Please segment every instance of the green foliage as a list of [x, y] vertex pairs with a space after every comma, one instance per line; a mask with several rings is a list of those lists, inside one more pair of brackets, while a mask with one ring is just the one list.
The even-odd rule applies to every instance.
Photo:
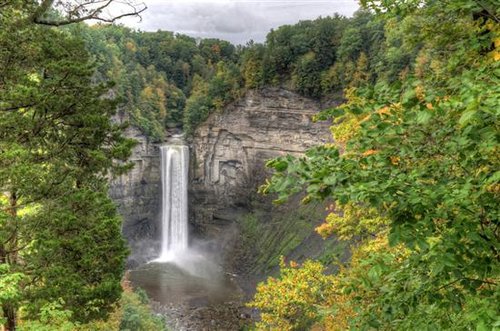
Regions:
[[187, 134], [192, 134], [195, 127], [199, 124], [206, 120], [210, 113], [217, 111], [221, 111], [223, 107], [232, 101], [236, 100], [240, 95], [240, 90], [242, 85], [241, 76], [238, 66], [230, 64], [228, 65], [223, 62], [218, 62], [215, 75], [210, 80], [206, 81], [200, 76], [196, 75], [193, 80], [193, 88], [192, 93], [186, 102], [186, 107], [184, 113], [184, 132]]
[[[180, 128], [189, 134], [213, 112], [221, 109], [242, 95], [243, 88], [261, 88], [267, 86], [287, 86], [308, 97], [317, 98], [339, 93], [344, 87], [364, 85], [380, 74], [393, 81], [403, 66], [407, 65], [409, 57], [405, 54], [399, 54], [397, 46], [398, 40], [394, 42], [394, 57], [401, 56], [401, 65], [391, 69], [388, 61], [381, 59], [384, 32], [382, 24], [376, 22], [368, 12], [360, 11], [351, 20], [338, 15], [281, 27], [269, 33], [264, 45], [251, 42], [246, 46], [237, 48], [225, 41], [214, 39], [203, 39], [198, 43], [191, 37], [164, 31], [150, 32], [133, 31], [124, 27], [99, 25], [91, 27], [84, 25], [74, 26], [70, 30], [84, 36], [88, 49], [93, 55], [98, 68], [95, 77], [101, 81], [112, 81], [116, 83], [113, 93], [121, 100], [123, 118], [142, 130], [153, 141], [163, 141], [167, 129]], [[206, 86], [205, 94], [200, 95], [200, 79]]]
[[[239, 244], [244, 255], [239, 257], [240, 260], [244, 261], [245, 271], [251, 274], [268, 274], [278, 267], [280, 256], [288, 257], [296, 253], [296, 249], [310, 236], [315, 224], [322, 216], [324, 212], [324, 207], [320, 203], [319, 205], [301, 206], [295, 209], [295, 204], [291, 203], [289, 205], [278, 208], [275, 213], [269, 214], [262, 214], [258, 210], [266, 208], [259, 205], [255, 206], [255, 212], [241, 217], [238, 221], [241, 240]], [[320, 256], [323, 250], [319, 247], [317, 252], [308, 251], [309, 256], [314, 257], [314, 255]], [[323, 244], [328, 245], [337, 245], [336, 240], [330, 239]]]
[[184, 113], [184, 131], [189, 134], [192, 133], [196, 125], [204, 121], [213, 110], [213, 104], [208, 96], [208, 83], [199, 76], [195, 76], [193, 80], [193, 92], [191, 96], [186, 103], [186, 107]]
[[164, 319], [152, 313], [148, 305], [148, 298], [144, 291], [139, 289], [132, 292], [124, 292], [121, 302], [122, 318], [119, 326], [119, 330], [124, 331], [167, 331]]
[[[8, 264], [2, 263], [4, 264], [0, 264], [0, 305], [14, 305], [20, 298], [22, 294], [21, 291], [21, 281], [26, 278], [22, 273], [18, 272], [11, 272], [11, 266]], [[8, 321], [2, 316], [0, 319], [0, 323], [4, 324]]]
[[287, 266], [282, 258], [280, 263], [281, 269], [279, 278], [270, 277], [265, 283], [260, 283], [257, 288], [257, 292], [253, 300], [247, 306], [260, 309], [261, 313], [261, 321], [256, 324], [257, 328], [261, 330], [308, 330], [320, 316], [319, 307], [327, 297], [333, 286], [332, 282], [333, 277], [324, 274], [325, 268], [318, 262], [308, 260], [299, 268], [298, 264], [292, 261], [290, 262], [290, 266]]
[[40, 310], [38, 318], [39, 319], [27, 321], [21, 324], [18, 329], [20, 331], [73, 331], [77, 329], [77, 325], [71, 322], [72, 312], [64, 309], [63, 308], [64, 301], [60, 300], [59, 302], [52, 302], [44, 305]]
[[381, 57], [384, 46], [384, 25], [378, 21], [368, 11], [358, 11], [351, 20], [337, 15], [332, 17], [320, 18], [313, 21], [303, 21], [291, 26], [287, 25], [271, 31], [268, 35], [264, 45], [250, 43], [243, 51], [241, 57], [243, 75], [246, 87], [253, 88], [271, 85], [279, 85], [290, 86], [299, 93], [312, 98], [319, 98], [330, 95], [335, 94], [347, 87], [364, 85], [372, 81], [376, 76], [384, 75], [389, 79], [395, 79], [399, 73], [392, 71], [387, 74], [387, 63], [382, 61]]
[[123, 126], [114, 124], [109, 120], [116, 112], [117, 101], [104, 97], [113, 85], [95, 83], [93, 64], [80, 36], [60, 29], [35, 25], [27, 18], [38, 2], [14, 2], [2, 5], [0, 20], [0, 134], [0, 238], [1, 284], [8, 280], [1, 292], [3, 322], [10, 329], [15, 328], [17, 312], [22, 311], [26, 320], [62, 321], [58, 327], [68, 328], [71, 323], [106, 317], [121, 294], [120, 282], [127, 250], [120, 234], [120, 221], [114, 205], [107, 195], [109, 176], [122, 173], [130, 168], [126, 161], [134, 142], [121, 136]]
[[330, 66], [335, 59], [336, 43], [345, 23], [345, 18], [336, 15], [333, 17], [320, 18], [313, 21], [302, 21], [295, 25], [287, 25], [280, 27], [276, 30], [272, 30], [266, 37], [266, 43], [268, 55], [271, 62], [271, 67], [275, 68], [277, 75], [281, 76], [290, 74], [296, 63], [301, 57], [311, 51], [317, 54], [318, 58], [318, 65], [324, 68]]
[[24, 331], [94, 331], [98, 330], [107, 331], [113, 330], [146, 331], [167, 331], [165, 319], [153, 313], [149, 305], [149, 300], [145, 292], [139, 288], [134, 291], [130, 287], [125, 287], [120, 299], [107, 319], [94, 321], [84, 324], [72, 322], [72, 311], [63, 309], [64, 301], [61, 299], [44, 305], [35, 319], [27, 320], [22, 319], [17, 330]]
[[319, 64], [315, 53], [309, 52], [300, 58], [297, 63], [293, 73], [292, 78], [294, 85], [298, 92], [313, 97], [317, 97], [321, 96], [321, 81], [320, 77]]
[[349, 59], [354, 60], [357, 54], [361, 52], [363, 46], [362, 33], [361, 29], [358, 27], [350, 27], [343, 32], [342, 38], [340, 42], [338, 53], [338, 57], [342, 59]]
[[263, 83], [264, 79], [264, 58], [265, 47], [260, 44], [256, 44], [250, 43], [242, 54], [241, 59], [242, 64], [241, 65], [242, 76], [245, 83], [245, 87], [250, 89], [255, 88], [261, 87]]
[[217, 65], [217, 70], [215, 75], [208, 83], [208, 88], [207, 95], [212, 101], [212, 103], [216, 110], [221, 110], [223, 106], [236, 99], [239, 97], [239, 91], [241, 84], [241, 76], [239, 69], [236, 65], [227, 65], [223, 62], [219, 62]]
[[212, 39], [201, 39], [199, 46], [200, 52], [202, 57], [210, 62], [210, 63], [215, 64], [223, 61], [227, 62], [231, 62], [235, 60], [236, 52], [235, 46], [228, 42], [223, 40], [216, 39], [210, 38]]
[[[80, 190], [60, 198], [57, 203], [49, 202], [40, 210], [36, 217], [39, 228], [30, 247], [38, 254], [25, 256], [25, 260], [34, 270], [29, 274], [35, 279], [40, 279], [25, 291], [29, 303], [26, 307], [27, 311], [35, 313], [51, 298], [61, 298], [64, 302], [64, 307], [74, 309], [73, 317], [77, 320], [84, 321], [105, 317], [112, 308], [111, 304], [119, 300], [121, 293], [120, 283], [126, 252], [121, 235], [121, 219], [117, 216], [114, 203], [108, 198], [105, 187], [95, 192], [91, 190]], [[69, 210], [64, 206], [73, 206]]]
[[[160, 141], [165, 138], [166, 130], [170, 128], [180, 128], [186, 124], [188, 133], [195, 126], [205, 119], [208, 113], [232, 101], [239, 93], [241, 77], [235, 64], [237, 57], [235, 47], [228, 42], [217, 39], [204, 39], [198, 44], [194, 38], [165, 31], [149, 32], [134, 31], [120, 26], [97, 25], [92, 27], [82, 26], [72, 28], [84, 34], [89, 49], [96, 59], [98, 66], [97, 76], [104, 81], [111, 80], [116, 82], [115, 92], [123, 103], [123, 112], [133, 125], [138, 126], [152, 141]], [[200, 103], [195, 80], [201, 80], [209, 84], [211, 91], [210, 100], [206, 102], [208, 108], [192, 106]], [[187, 100], [191, 97], [198, 100], [187, 105]]]
[[[344, 138], [345, 147], [321, 146], [311, 150], [302, 158], [283, 157], [267, 163], [275, 170], [274, 178], [261, 190], [278, 193], [278, 203], [305, 188], [307, 195], [305, 201], [330, 199], [338, 202], [337, 207], [362, 208], [359, 215], [347, 209], [342, 217], [332, 214], [323, 228], [325, 234], [336, 233], [342, 236], [358, 233], [368, 238], [357, 250], [349, 269], [339, 274], [338, 290], [343, 293], [336, 302], [326, 304], [333, 319], [347, 312], [350, 328], [396, 330], [405, 329], [434, 330], [438, 329], [481, 330], [498, 328], [498, 303], [500, 270], [498, 258], [499, 226], [498, 202], [499, 198], [498, 121], [500, 98], [499, 26], [495, 10], [485, 2], [484, 11], [479, 11], [475, 1], [463, 1], [464, 6], [454, 6], [453, 2], [416, 1], [412, 2], [386, 1], [383, 6], [378, 2], [366, 2], [384, 12], [386, 40], [378, 58], [383, 60], [381, 66], [374, 66], [377, 80], [374, 84], [368, 84], [372, 79], [360, 77], [366, 82], [347, 92], [348, 103], [327, 112], [341, 122], [341, 133], [334, 127], [333, 132]], [[382, 67], [389, 68], [389, 75], [377, 74]], [[390, 245], [381, 244], [386, 236]], [[380, 239], [370, 240], [370, 234]]]

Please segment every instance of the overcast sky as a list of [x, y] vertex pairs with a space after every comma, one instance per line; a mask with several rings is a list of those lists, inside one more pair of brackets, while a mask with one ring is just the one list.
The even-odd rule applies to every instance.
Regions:
[[230, 41], [236, 44], [244, 44], [251, 39], [257, 42], [262, 42], [270, 29], [286, 24], [293, 24], [301, 20], [313, 19], [322, 16], [328, 16], [337, 13], [350, 17], [358, 8], [357, 0], [293, 0], [289, 1], [283, 0], [221, 0], [217, 1], [163, 0], [143, 0], [149, 8], [142, 15], [142, 23], [136, 18], [131, 18], [120, 20], [123, 24], [146, 31], [167, 30], [204, 38], [214, 37]]

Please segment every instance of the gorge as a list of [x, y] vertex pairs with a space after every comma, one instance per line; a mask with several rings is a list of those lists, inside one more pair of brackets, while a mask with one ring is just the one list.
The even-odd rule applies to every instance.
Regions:
[[[256, 281], [262, 278], [263, 274], [251, 281], [252, 285], [247, 284], [247, 278], [240, 272], [248, 260], [236, 256], [246, 255], [237, 244], [241, 229], [240, 218], [253, 212], [259, 212], [262, 220], [282, 212], [272, 206], [269, 199], [261, 206], [253, 206], [257, 188], [266, 178], [265, 162], [271, 158], [286, 154], [301, 155], [308, 148], [322, 142], [331, 141], [328, 123], [312, 123], [312, 117], [321, 107], [320, 103], [283, 89], [270, 88], [262, 90], [249, 91], [244, 97], [230, 105], [222, 112], [211, 115], [188, 140], [190, 157], [189, 166], [189, 228], [195, 245], [203, 245], [202, 250], [210, 255], [201, 258], [207, 263], [213, 280], [221, 279], [217, 269], [224, 268], [236, 277], [233, 281], [224, 280], [227, 276], [221, 277], [226, 288], [234, 288], [235, 282], [251, 293]], [[151, 260], [168, 261], [171, 248], [187, 248], [186, 229], [169, 221], [169, 215], [180, 221], [186, 212], [182, 193], [179, 187], [187, 174], [185, 168], [188, 157], [188, 147], [180, 145], [179, 139], [173, 138], [174, 144], [165, 146], [150, 143], [147, 138], [130, 127], [128, 133], [140, 142], [134, 150], [132, 159], [136, 166], [132, 171], [113, 182], [110, 193], [114, 197], [125, 220], [123, 230], [132, 250], [129, 260], [129, 267], [136, 268]], [[165, 278], [156, 266], [149, 266], [148, 276], [131, 273], [133, 279], [151, 291], [158, 291], [158, 287], [152, 286], [150, 277], [155, 274]], [[243, 293], [236, 289], [215, 296], [218, 300], [232, 300], [233, 307]], [[179, 289], [187, 287], [177, 283], [169, 287], [170, 294], [150, 295], [155, 300], [161, 301], [170, 295], [179, 296]], [[169, 201], [180, 205], [169, 210]], [[200, 264], [195, 251], [191, 256], [191, 262], [195, 259]], [[301, 243], [297, 242], [293, 248], [299, 252]], [[169, 233], [178, 232], [174, 240]], [[183, 268], [182, 262], [178, 261], [178, 267]], [[170, 273], [167, 279], [176, 278]], [[221, 289], [212, 283], [211, 288]], [[322, 220], [319, 216], [313, 223]], [[189, 294], [189, 300], [193, 300], [193, 295]], [[319, 253], [322, 247], [317, 247]]]
[[[192, 323], [191, 318], [183, 319], [185, 312], [191, 310], [195, 307], [204, 307], [208, 305], [220, 305], [232, 300], [238, 300], [239, 295], [235, 284], [228, 279], [222, 270], [215, 262], [214, 256], [209, 252], [200, 250], [189, 244], [188, 221], [188, 170], [189, 150], [180, 137], [173, 137], [164, 145], [160, 146], [161, 191], [160, 226], [161, 231], [159, 257], [156, 258], [129, 271], [128, 278], [134, 287], [143, 289], [153, 301], [157, 312], [166, 316], [169, 321], [169, 325], [175, 329], [190, 329], [194, 326], [201, 327]], [[221, 324], [215, 323], [215, 325], [226, 325], [233, 322], [226, 317], [221, 320]]]
[[[189, 142], [191, 155], [189, 176], [189, 223], [194, 235], [210, 236], [218, 234], [237, 218], [227, 213], [249, 210], [249, 198], [256, 193], [256, 189], [264, 180], [266, 175], [264, 164], [270, 158], [289, 153], [298, 155], [318, 143], [330, 141], [331, 137], [328, 123], [323, 122], [313, 123], [311, 118], [321, 107], [320, 103], [283, 89], [268, 88], [261, 91], [250, 91], [243, 98], [227, 107], [225, 112], [214, 114], [202, 125], [198, 128]], [[135, 264], [153, 259], [156, 254], [143, 244], [154, 242], [155, 250], [160, 251], [160, 232], [161, 188], [160, 145], [152, 143], [135, 128], [131, 127], [127, 129], [127, 135], [137, 140], [138, 144], [133, 150], [131, 160], [135, 165], [132, 171], [116, 179], [111, 185], [110, 194], [118, 204], [120, 212], [124, 217], [123, 233], [130, 245], [132, 252], [129, 263]]]

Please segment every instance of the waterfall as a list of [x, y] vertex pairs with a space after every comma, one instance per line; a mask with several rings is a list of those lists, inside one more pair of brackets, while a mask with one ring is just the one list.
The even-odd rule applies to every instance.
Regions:
[[168, 261], [176, 257], [179, 252], [187, 250], [188, 246], [188, 198], [187, 194], [189, 150], [187, 146], [177, 145], [166, 145], [161, 147], [161, 171], [162, 193], [162, 207], [161, 216], [162, 236], [161, 253], [158, 260], [163, 261]]

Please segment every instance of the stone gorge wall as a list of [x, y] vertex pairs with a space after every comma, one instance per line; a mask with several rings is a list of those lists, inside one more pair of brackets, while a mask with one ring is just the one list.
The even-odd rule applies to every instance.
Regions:
[[[289, 154], [300, 155], [308, 148], [331, 139], [328, 122], [313, 123], [310, 118], [321, 108], [319, 103], [282, 89], [267, 89], [260, 91], [249, 91], [243, 98], [226, 108], [223, 112], [211, 115], [207, 121], [198, 127], [190, 141], [190, 186], [189, 190], [191, 230], [205, 238], [220, 238], [220, 234], [241, 214], [251, 211], [250, 200], [262, 198], [255, 192], [267, 175], [264, 165], [266, 160], [281, 155]], [[138, 141], [134, 149], [130, 161], [134, 162], [134, 168], [126, 174], [112, 181], [110, 185], [110, 195], [116, 201], [120, 213], [124, 218], [123, 233], [131, 249], [129, 265], [133, 266], [154, 257], [159, 248], [159, 223], [161, 192], [159, 145], [151, 143], [137, 128], [129, 127], [125, 135]], [[127, 120], [120, 117], [118, 121]]]
[[241, 99], [225, 109], [222, 113], [212, 114], [207, 121], [197, 128], [191, 143], [191, 172], [190, 203], [191, 221], [198, 233], [210, 232], [214, 225], [224, 225], [225, 221], [231, 221], [237, 217], [238, 211], [246, 208], [250, 197], [254, 194], [257, 186], [262, 183], [266, 175], [264, 167], [266, 160], [281, 155], [300, 155], [308, 148], [330, 140], [331, 136], [328, 122], [313, 123], [310, 117], [319, 111], [320, 103], [303, 97], [292, 92], [280, 89], [265, 89], [261, 91], [250, 91]]
[[160, 166], [159, 146], [150, 142], [144, 134], [134, 127], [129, 127], [124, 134], [128, 137], [137, 140], [138, 144], [134, 147], [130, 161], [134, 163], [134, 167], [128, 173], [117, 178], [110, 183], [110, 195], [117, 204], [119, 212], [123, 217], [123, 224], [122, 233], [128, 242], [131, 249], [131, 254], [128, 264], [132, 266], [145, 261], [154, 256], [158, 243], [158, 219], [160, 211], [161, 193]]

